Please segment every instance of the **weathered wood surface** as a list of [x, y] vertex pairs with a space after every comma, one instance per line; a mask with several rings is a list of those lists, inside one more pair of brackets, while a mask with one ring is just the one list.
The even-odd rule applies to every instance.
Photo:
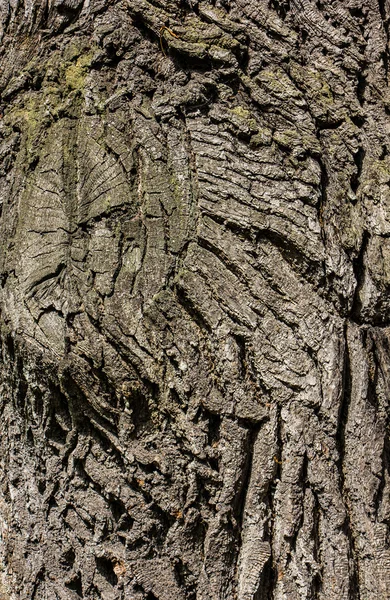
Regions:
[[0, 64], [1, 335], [0, 458], [0, 597], [9, 600], [99, 599], [110, 600], [384, 600], [390, 599], [389, 496], [390, 169], [389, 2], [365, 0], [202, 0], [2, 0]]

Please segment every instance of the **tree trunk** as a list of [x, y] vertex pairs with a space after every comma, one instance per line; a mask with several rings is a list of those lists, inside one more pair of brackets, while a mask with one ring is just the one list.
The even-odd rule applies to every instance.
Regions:
[[0, 172], [1, 176], [0, 323], [1, 354], [0, 377], [0, 599], [30, 600], [384, 600], [390, 598], [390, 486], [389, 421], [390, 377], [390, 177], [389, 0], [28, 0], [2, 0], [0, 7]]

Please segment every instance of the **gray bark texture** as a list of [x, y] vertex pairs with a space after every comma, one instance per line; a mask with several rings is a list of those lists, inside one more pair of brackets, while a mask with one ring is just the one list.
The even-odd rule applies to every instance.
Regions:
[[0, 232], [0, 599], [5, 600], [384, 600], [390, 599], [390, 458], [389, 447], [390, 347], [390, 176], [389, 0], [0, 0]]

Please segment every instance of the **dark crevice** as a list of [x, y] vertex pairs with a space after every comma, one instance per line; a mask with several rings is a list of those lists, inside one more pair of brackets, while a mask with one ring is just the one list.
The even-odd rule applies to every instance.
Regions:
[[363, 329], [362, 332], [362, 336], [363, 342], [366, 347], [367, 351], [369, 367], [369, 375], [367, 385], [367, 399], [371, 406], [377, 411], [378, 409], [378, 401], [377, 388], [380, 369], [380, 360], [375, 351], [375, 340], [374, 336], [370, 335], [367, 330]]
[[266, 539], [269, 543], [270, 547], [270, 555], [264, 566], [257, 591], [254, 596], [253, 600], [273, 600], [274, 596], [274, 592], [276, 587], [279, 575], [275, 562], [275, 558], [273, 552], [274, 525], [275, 505], [274, 498], [281, 475], [281, 467], [282, 461], [280, 460], [282, 449], [282, 428], [280, 410], [278, 410], [276, 425], [276, 430], [277, 454], [273, 458], [275, 464], [275, 468], [272, 480], [271, 480], [264, 500], [268, 506], [269, 518], [265, 525], [265, 531]]
[[[321, 509], [319, 501], [317, 495], [312, 488], [312, 492], [314, 500], [313, 521], [312, 538], [313, 536], [313, 557], [317, 565], [321, 565], [321, 541], [320, 527]], [[312, 581], [312, 596], [313, 600], [319, 600], [322, 587], [322, 581], [321, 572], [316, 572], [318, 573], [314, 573]]]
[[386, 79], [387, 79], [389, 71], [389, 55], [387, 50], [386, 50], [381, 53], [381, 57], [383, 64]]
[[199, 5], [198, 0], [179, 0], [179, 6], [185, 14], [193, 12], [194, 14], [199, 15]]
[[[347, 345], [347, 341], [344, 341], [346, 345], [345, 350], [343, 370], [343, 388], [338, 417], [338, 428], [336, 434], [336, 441], [339, 457], [339, 466], [342, 490], [344, 488], [344, 480], [343, 465], [345, 449], [345, 432], [348, 416], [349, 407], [351, 399], [351, 395], [352, 385], [349, 354]], [[344, 336], [346, 340], [346, 335], [347, 331], [345, 326]]]
[[317, 118], [316, 120], [316, 124], [317, 132], [323, 131], [326, 130], [334, 130], [339, 128], [345, 121], [344, 119], [339, 119], [335, 121], [323, 120], [321, 118]]
[[170, 514], [164, 511], [159, 505], [154, 502], [152, 502], [149, 508], [154, 514], [158, 522], [153, 525], [150, 530], [150, 534], [152, 538], [157, 549], [163, 548], [166, 541], [168, 532], [171, 527], [175, 524], [177, 519], [176, 516]]
[[60, 562], [66, 569], [72, 569], [75, 562], [76, 556], [75, 552], [73, 548], [70, 548], [67, 550], [61, 555]]
[[311, 584], [311, 591], [312, 597], [311, 595], [312, 600], [319, 600], [321, 591], [322, 589], [322, 579], [320, 573], [315, 573], [313, 576]]
[[274, 498], [277, 487], [277, 481], [278, 477], [276, 475], [270, 486], [268, 496], [268, 500], [270, 516], [267, 524], [268, 526], [267, 537], [270, 544], [270, 548], [271, 552], [268, 560], [264, 567], [261, 580], [258, 591], [255, 597], [256, 600], [273, 600], [274, 596], [274, 591], [276, 587], [278, 579], [278, 570], [275, 563], [275, 558], [273, 550], [275, 507]]
[[113, 517], [116, 523], [116, 531], [127, 532], [132, 529], [134, 523], [134, 519], [129, 515], [123, 503], [118, 499], [110, 500], [110, 506]]
[[365, 116], [360, 114], [355, 114], [357, 115], [351, 115], [351, 120], [358, 128], [362, 128], [366, 121], [366, 117]]
[[118, 582], [118, 578], [114, 570], [114, 566], [112, 561], [104, 557], [95, 557], [96, 566], [98, 571], [106, 580], [111, 586], [115, 587]]
[[379, 7], [381, 18], [384, 24], [385, 24], [387, 18], [386, 11], [386, 0], [378, 0]]
[[61, 426], [58, 422], [54, 414], [52, 414], [51, 418], [48, 422], [45, 429], [45, 437], [49, 438], [50, 440], [60, 444], [65, 445], [67, 437], [68, 431]]
[[208, 423], [208, 444], [211, 446], [215, 445], [219, 442], [220, 438], [220, 430], [222, 418], [219, 414], [213, 414], [203, 407], [202, 410], [202, 415], [207, 419]]
[[16, 378], [17, 384], [15, 396], [16, 402], [17, 407], [18, 406], [19, 410], [24, 410], [26, 407], [26, 398], [28, 390], [28, 385], [24, 375], [23, 368], [23, 362], [21, 357], [19, 356], [16, 361], [16, 372], [17, 376]]
[[[379, 511], [382, 506], [384, 492], [386, 487], [386, 484], [390, 477], [390, 443], [389, 439], [385, 436], [381, 459], [382, 467], [382, 471], [379, 485], [374, 495], [374, 503], [376, 519], [378, 520], [378, 515]], [[389, 520], [388, 519], [386, 525], [390, 526]]]
[[382, 147], [381, 155], [379, 156], [379, 160], [381, 161], [385, 159], [388, 155], [388, 149], [386, 145], [387, 144], [383, 144]]
[[356, 18], [361, 20], [364, 18], [364, 14], [362, 8], [358, 7], [352, 7], [354, 8], [349, 8], [350, 15]]
[[357, 191], [360, 184], [360, 180], [362, 172], [365, 154], [365, 151], [363, 147], [360, 147], [356, 153], [355, 152], [353, 156], [356, 167], [356, 172], [352, 175], [351, 180], [351, 187], [352, 191], [353, 191], [355, 195]]
[[191, 299], [188, 295], [185, 289], [176, 284], [176, 296], [180, 304], [189, 315], [194, 322], [202, 329], [209, 333], [213, 332], [211, 327], [206, 318], [195, 305]]
[[283, 427], [281, 414], [281, 410], [279, 407], [278, 409], [276, 425], [276, 440], [277, 454], [274, 458], [276, 465], [275, 480], [281, 480], [282, 464], [282, 460], [283, 438], [282, 431]]
[[[381, 412], [381, 408], [378, 396], [378, 390], [383, 382], [388, 391], [390, 391], [390, 383], [387, 365], [389, 364], [390, 352], [389, 338], [379, 330], [375, 329], [368, 334], [370, 342], [370, 349], [371, 367], [369, 370], [368, 398], [375, 409], [377, 414]], [[379, 485], [374, 495], [374, 502], [375, 512], [377, 520], [381, 520], [378, 515], [384, 501], [386, 506], [387, 500], [383, 497], [390, 478], [390, 439], [386, 432], [390, 431], [389, 430], [390, 413], [387, 409], [385, 418], [382, 425], [384, 436], [383, 448], [381, 458], [381, 473]], [[390, 525], [390, 521], [386, 510], [384, 521], [389, 529]]]
[[390, 39], [389, 24], [389, 18], [387, 15], [386, 0], [378, 0], [379, 8], [383, 25], [386, 35], [387, 42], [387, 46], [385, 50], [381, 53], [381, 57], [383, 64], [386, 78], [387, 78], [389, 69], [389, 43]]
[[174, 566], [174, 570], [175, 578], [180, 588], [181, 589], [186, 591], [186, 600], [196, 600], [196, 580], [187, 566], [179, 557]]
[[346, 429], [348, 421], [348, 416], [352, 398], [352, 375], [348, 345], [347, 336], [347, 329], [348, 325], [345, 325], [344, 335], [345, 341], [345, 348], [343, 372], [343, 385], [338, 418], [338, 428], [336, 434], [336, 445], [339, 457], [338, 464], [341, 491], [344, 501], [345, 513], [344, 530], [350, 546], [349, 550], [351, 559], [350, 580], [350, 600], [360, 600], [358, 573], [357, 550], [356, 552], [355, 538], [350, 517], [349, 498], [348, 490], [345, 483], [344, 465], [346, 442]]
[[282, 20], [285, 20], [287, 14], [290, 10], [290, 1], [288, 0], [270, 0], [270, 4], [269, 2], [270, 7], [274, 9]]
[[238, 359], [240, 375], [243, 380], [247, 377], [247, 354], [246, 341], [244, 337], [240, 335], [237, 334], [233, 335], [236, 342], [238, 350]]
[[364, 98], [367, 85], [367, 81], [366, 76], [363, 72], [359, 72], [357, 75], [357, 87], [356, 91], [358, 100], [361, 106], [364, 104], [365, 98]]
[[125, 513], [126, 515], [126, 509], [124, 504], [118, 499], [114, 499], [110, 501], [110, 507], [113, 517], [116, 522], [118, 522]]
[[[57, 35], [64, 32], [67, 28], [76, 23], [78, 18], [80, 15], [84, 4], [83, 0], [81, 0], [74, 6], [70, 6], [66, 1], [56, 6], [55, 10], [60, 17], [62, 17], [62, 22], [53, 31], [53, 24], [52, 26], [50, 32]], [[50, 20], [53, 23], [56, 21], [55, 14], [53, 14], [51, 20], [49, 16], [49, 25], [51, 25]]]
[[246, 461], [240, 478], [239, 489], [239, 493], [236, 494], [235, 503], [233, 507], [237, 522], [237, 526], [240, 533], [241, 533], [246, 499], [252, 472], [253, 456], [255, 443], [261, 427], [262, 426], [258, 425], [248, 431], [246, 444], [247, 448], [246, 455]]
[[133, 408], [132, 414], [132, 418], [136, 433], [139, 434], [147, 425], [151, 420], [151, 410], [149, 404], [148, 397], [144, 394], [142, 390], [138, 390], [135, 388], [131, 390], [131, 404]]
[[324, 244], [326, 244], [326, 236], [324, 226], [324, 214], [325, 208], [327, 204], [327, 191], [329, 184], [329, 178], [326, 165], [322, 159], [318, 161], [321, 170], [320, 191], [320, 195], [318, 203], [317, 211], [319, 223], [321, 231], [321, 237]]
[[[299, 481], [302, 487], [302, 505], [303, 503], [306, 489], [308, 485], [308, 479], [307, 481], [308, 471], [308, 457], [306, 451], [302, 461], [301, 473], [300, 474]], [[296, 547], [298, 536], [303, 524], [305, 516], [304, 509], [302, 509], [300, 519], [296, 524], [294, 533], [290, 540], [290, 548], [291, 546], [290, 557], [292, 554], [296, 554]]]
[[31, 596], [31, 600], [35, 600], [37, 593], [42, 582], [44, 581], [45, 577], [45, 567], [41, 567], [41, 568], [37, 574], [36, 574], [32, 592]]
[[368, 245], [371, 235], [366, 229], [363, 234], [360, 250], [358, 256], [353, 259], [353, 269], [356, 280], [356, 286], [350, 314], [351, 319], [359, 323], [361, 322], [361, 316], [362, 304], [360, 294], [364, 283], [365, 269], [365, 257]]
[[253, 597], [253, 600], [273, 600], [275, 587], [278, 577], [277, 571], [274, 567], [272, 563], [272, 556], [269, 557], [263, 568], [258, 588]]
[[77, 595], [82, 598], [84, 597], [83, 595], [82, 582], [81, 575], [79, 572], [70, 582], [66, 583], [65, 584], [66, 588], [76, 592]]

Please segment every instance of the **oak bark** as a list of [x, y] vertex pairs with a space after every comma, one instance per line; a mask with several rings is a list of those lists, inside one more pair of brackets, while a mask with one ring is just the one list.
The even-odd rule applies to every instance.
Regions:
[[388, 67], [390, 3], [386, 0], [108, 0], [3, 0], [0, 5], [0, 240], [0, 599], [63, 600], [82, 598], [113, 600], [382, 600], [390, 598], [390, 489], [389, 456], [390, 330], [390, 96]]

